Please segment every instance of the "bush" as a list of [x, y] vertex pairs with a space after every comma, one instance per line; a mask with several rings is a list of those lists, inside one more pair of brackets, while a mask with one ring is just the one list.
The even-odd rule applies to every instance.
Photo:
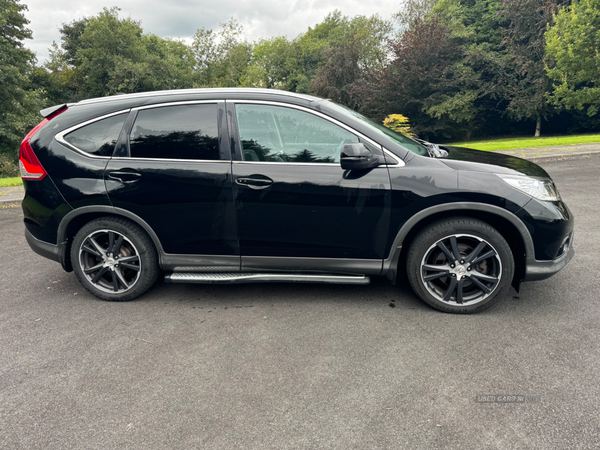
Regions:
[[11, 158], [5, 154], [0, 154], [0, 178], [19, 177], [19, 168], [17, 163]]

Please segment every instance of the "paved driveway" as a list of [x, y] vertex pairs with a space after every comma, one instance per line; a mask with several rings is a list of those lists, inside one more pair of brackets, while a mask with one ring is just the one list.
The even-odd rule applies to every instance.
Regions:
[[[465, 317], [439, 313], [419, 302], [407, 287], [395, 287], [379, 281], [368, 287], [272, 284], [228, 286], [170, 285], [158, 284], [140, 300], [122, 304], [98, 301], [82, 289], [71, 274], [64, 273], [59, 265], [32, 254], [23, 238], [20, 208], [0, 209], [0, 241], [3, 251], [0, 273], [0, 449], [250, 449], [501, 448], [596, 448], [600, 443], [599, 403], [600, 395], [600, 301], [598, 286], [600, 266], [600, 199], [598, 183], [600, 157], [544, 164], [576, 216], [576, 257], [564, 271], [544, 282], [526, 284], [487, 312]], [[482, 403], [475, 400], [482, 395], [525, 395], [526, 403]]]

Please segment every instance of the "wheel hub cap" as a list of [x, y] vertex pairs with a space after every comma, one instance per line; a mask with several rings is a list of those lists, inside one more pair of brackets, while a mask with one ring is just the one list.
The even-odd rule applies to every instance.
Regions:
[[466, 266], [462, 265], [457, 265], [453, 271], [457, 276], [457, 277], [461, 278], [467, 274], [467, 270]]

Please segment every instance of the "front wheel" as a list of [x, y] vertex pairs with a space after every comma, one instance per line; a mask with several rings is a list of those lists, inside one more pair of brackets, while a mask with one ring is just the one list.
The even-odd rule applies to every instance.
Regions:
[[142, 294], [152, 286], [156, 280], [159, 272], [156, 251], [151, 240], [143, 230], [128, 220], [111, 217], [107, 217], [94, 220], [82, 227], [75, 236], [71, 249], [71, 259], [75, 274], [81, 284], [94, 295], [104, 300], [115, 301], [127, 301], [132, 300]]
[[481, 311], [491, 306], [507, 293], [510, 287], [514, 272], [514, 261], [510, 247], [504, 238], [493, 227], [476, 219], [464, 218], [457, 218], [436, 222], [416, 236], [409, 249], [407, 260], [407, 273], [412, 288], [421, 299], [438, 310], [454, 313], [472, 313]]

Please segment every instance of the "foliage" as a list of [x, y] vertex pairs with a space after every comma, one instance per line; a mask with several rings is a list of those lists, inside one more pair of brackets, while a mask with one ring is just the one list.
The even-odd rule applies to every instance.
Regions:
[[381, 117], [385, 116], [387, 111], [401, 110], [412, 119], [414, 132], [427, 138], [432, 134], [439, 133], [448, 127], [451, 119], [439, 111], [431, 110], [436, 104], [436, 98], [439, 105], [444, 99], [451, 99], [457, 92], [457, 87], [461, 81], [461, 74], [453, 69], [463, 56], [463, 50], [459, 45], [451, 40], [449, 30], [434, 19], [413, 26], [403, 34], [402, 39], [391, 44], [393, 60], [378, 76], [373, 84], [372, 108]]
[[389, 114], [383, 121], [383, 125], [390, 129], [394, 131], [402, 134], [409, 137], [415, 137], [415, 134], [411, 132], [411, 129], [408, 117], [401, 114]]
[[386, 58], [386, 52], [385, 43], [391, 30], [390, 24], [383, 21], [376, 16], [369, 17], [358, 16], [351, 20], [344, 18], [340, 20], [339, 27], [336, 31], [341, 36], [331, 40], [328, 46], [322, 49], [322, 55], [326, 61], [316, 69], [311, 85], [311, 92], [317, 95], [328, 98], [357, 110], [363, 110], [365, 102], [365, 91], [367, 80], [373, 72], [381, 70], [384, 66]]
[[31, 38], [31, 32], [27, 27], [28, 21], [23, 14], [27, 7], [16, 0], [1, 0], [0, 5], [0, 84], [2, 91], [0, 98], [0, 154], [5, 154], [2, 170], [6, 170], [7, 161], [16, 162], [20, 142], [28, 130], [36, 124], [39, 119], [36, 111], [43, 107], [42, 91], [33, 89], [30, 82], [30, 76], [34, 66], [35, 58], [32, 52], [24, 47], [24, 40]]
[[507, 57], [502, 71], [503, 79], [504, 96], [508, 102], [506, 112], [509, 116], [517, 120], [527, 119], [536, 121], [536, 136], [540, 136], [541, 120], [546, 118], [552, 111], [546, 100], [546, 94], [550, 89], [550, 82], [546, 74], [545, 31], [552, 22], [553, 13], [556, 9], [556, 2], [545, 0], [503, 0], [501, 14], [508, 22], [503, 43], [507, 50]]
[[19, 176], [19, 167], [16, 161], [16, 156], [4, 153], [0, 153], [0, 178], [11, 177], [15, 177]]
[[439, 0], [407, 0], [402, 4], [401, 8], [394, 16], [395, 21], [400, 25], [401, 32], [424, 21], [427, 15], [433, 8], [437, 4]]
[[329, 98], [381, 122], [391, 111], [401, 111], [411, 118], [411, 132], [429, 140], [468, 139], [474, 134], [525, 133], [526, 121], [536, 121], [538, 131], [542, 120], [554, 121], [570, 132], [600, 129], [600, 115], [594, 116], [600, 103], [600, 89], [595, 82], [600, 69], [600, 0], [576, 0], [569, 9], [570, 0], [405, 0], [399, 12], [387, 21], [377, 16], [345, 16], [337, 9], [296, 37], [279, 36], [250, 42], [245, 39], [243, 26], [233, 18], [214, 29], [198, 28], [190, 44], [144, 32], [140, 22], [130, 17], [120, 17], [118, 8], [105, 8], [94, 16], [79, 18], [60, 27], [60, 42], [51, 48], [49, 61], [36, 68], [34, 56], [22, 43], [31, 36], [20, 0], [0, 0], [0, 80], [3, 90], [0, 100], [0, 148], [14, 164], [20, 139], [41, 119], [37, 112], [45, 106], [112, 94], [179, 88], [240, 86], [275, 88]]
[[600, 101], [600, 85], [597, 80], [600, 72], [600, 0], [574, 0], [570, 8], [564, 7], [555, 15], [555, 25], [550, 27], [546, 35], [547, 43], [546, 50], [549, 58], [554, 61], [554, 65], [549, 65], [547, 72], [553, 83], [553, 92], [548, 96], [551, 104], [568, 109], [584, 109], [587, 105], [587, 112], [590, 117], [597, 114]]
[[195, 57], [194, 87], [232, 87], [241, 85], [245, 79], [245, 72], [251, 60], [252, 54], [252, 45], [242, 39], [243, 33], [243, 27], [232, 17], [228, 22], [221, 24], [220, 29], [216, 32], [210, 29], [199, 28], [193, 38], [192, 50]]
[[144, 91], [192, 87], [192, 71], [195, 61], [191, 50], [183, 43], [168, 39], [163, 39], [155, 35], [144, 35], [140, 23], [130, 18], [119, 18], [119, 8], [106, 8], [96, 16], [77, 20], [69, 24], [64, 24], [60, 30], [62, 43], [60, 47], [55, 43], [50, 53], [51, 58], [44, 68], [35, 72], [35, 81], [47, 89], [50, 97], [57, 103], [67, 101], [76, 101], [83, 98]]

